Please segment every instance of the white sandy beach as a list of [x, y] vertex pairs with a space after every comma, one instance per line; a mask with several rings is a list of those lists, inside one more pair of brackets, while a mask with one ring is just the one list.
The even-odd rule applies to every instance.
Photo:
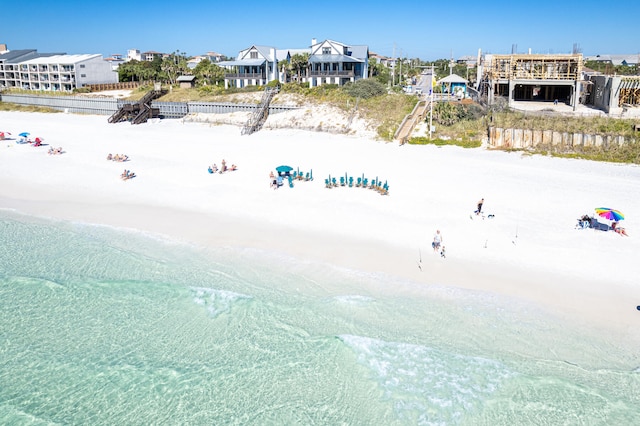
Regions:
[[[640, 320], [640, 262], [640, 167], [454, 147], [414, 146], [376, 141], [371, 138], [295, 130], [264, 129], [250, 136], [241, 136], [239, 127], [189, 123], [178, 120], [155, 120], [138, 126], [127, 123], [107, 124], [107, 116], [0, 112], [0, 130], [17, 134], [24, 131], [44, 139], [45, 146], [35, 147], [10, 140], [0, 141], [0, 207], [46, 217], [131, 228], [166, 235], [200, 245], [246, 247], [271, 250], [308, 261], [325, 262], [357, 270], [381, 272], [406, 278], [423, 284], [456, 286], [520, 298], [538, 303], [570, 319], [617, 334], [633, 344], [640, 344], [636, 330]], [[629, 238], [610, 232], [575, 229], [576, 219], [584, 214], [594, 215], [594, 207], [610, 207], [623, 211]], [[378, 178], [389, 183], [390, 195], [383, 196], [372, 190], [353, 187], [325, 188], [324, 178], [345, 175]], [[312, 168], [314, 180], [272, 190], [269, 185], [268, 173], [283, 164], [308, 173]], [[206, 167], [223, 159], [238, 166], [238, 171], [209, 175]], [[430, 248], [435, 229], [442, 230], [447, 257], [443, 259]], [[483, 219], [472, 214], [478, 199], [485, 197], [484, 212], [496, 217]], [[127, 154], [131, 160], [123, 164], [105, 160], [108, 153]], [[138, 175], [128, 182], [119, 178], [125, 167]], [[64, 147], [65, 154], [53, 156], [46, 154], [49, 147]]]

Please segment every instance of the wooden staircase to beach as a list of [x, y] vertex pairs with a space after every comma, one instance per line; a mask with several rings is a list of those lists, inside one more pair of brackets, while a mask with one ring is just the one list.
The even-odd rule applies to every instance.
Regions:
[[412, 112], [405, 117], [395, 134], [394, 137], [401, 144], [407, 143], [416, 125], [420, 122], [424, 120], [430, 107], [430, 101], [419, 101], [414, 108]]
[[267, 87], [264, 92], [260, 104], [256, 108], [243, 128], [242, 127], [241, 135], [250, 134], [260, 129], [268, 117], [269, 107], [271, 101], [275, 95], [279, 92], [279, 88]]
[[148, 92], [138, 101], [134, 103], [124, 103], [108, 120], [109, 123], [117, 123], [123, 121], [129, 121], [133, 124], [140, 124], [146, 122], [149, 118], [159, 117], [159, 108], [152, 107], [151, 104], [152, 100], [159, 97], [164, 93], [160, 90], [153, 90]]

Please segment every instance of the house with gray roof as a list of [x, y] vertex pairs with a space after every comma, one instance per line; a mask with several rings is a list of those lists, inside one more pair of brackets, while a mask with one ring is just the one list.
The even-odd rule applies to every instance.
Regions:
[[331, 40], [326, 40], [317, 44], [314, 39], [310, 49], [309, 66], [310, 64], [309, 87], [319, 86], [323, 84], [336, 84], [341, 86], [348, 82], [354, 82], [357, 80], [368, 77], [368, 65], [369, 53], [368, 46], [364, 45], [348, 45]]
[[640, 62], [640, 54], [605, 54], [603, 55], [587, 56], [584, 61], [593, 61], [609, 63], [615, 66], [619, 66], [623, 65], [628, 66], [638, 65]]
[[254, 45], [239, 52], [235, 60], [218, 62], [218, 65], [227, 69], [228, 73], [225, 73], [225, 89], [232, 87], [240, 88], [253, 85], [262, 86], [273, 80], [278, 80], [279, 76], [277, 63], [276, 48], [265, 46]]
[[301, 82], [306, 82], [312, 87], [328, 84], [342, 85], [368, 76], [368, 63], [369, 53], [368, 46], [362, 45], [348, 45], [330, 40], [318, 43], [314, 38], [310, 47], [301, 49], [276, 49], [272, 47], [254, 45], [240, 52], [234, 61], [223, 61], [217, 64], [229, 70], [225, 75], [225, 88], [232, 87], [245, 87], [251, 85], [265, 85], [270, 81], [277, 80], [283, 83], [291, 81], [293, 75], [288, 75], [285, 63], [290, 63], [292, 57], [297, 54], [309, 54], [308, 68], [301, 77]]

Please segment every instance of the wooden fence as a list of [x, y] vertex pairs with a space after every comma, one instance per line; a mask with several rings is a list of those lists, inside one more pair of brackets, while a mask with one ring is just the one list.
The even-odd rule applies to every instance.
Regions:
[[83, 86], [89, 88], [93, 92], [107, 91], [118, 90], [132, 90], [136, 89], [141, 86], [148, 85], [152, 85], [154, 82], [120, 82], [118, 83], [90, 84]]
[[[113, 98], [73, 96], [46, 96], [15, 94], [0, 94], [0, 101], [22, 105], [33, 105], [47, 107], [71, 113], [106, 115], [111, 115], [129, 101]], [[151, 105], [160, 109], [160, 116], [164, 118], [181, 118], [191, 113], [203, 113], [218, 114], [238, 112], [252, 112], [257, 108], [257, 104], [212, 103], [202, 102], [161, 102], [153, 101]], [[300, 109], [294, 106], [272, 105], [268, 108], [270, 114]]]

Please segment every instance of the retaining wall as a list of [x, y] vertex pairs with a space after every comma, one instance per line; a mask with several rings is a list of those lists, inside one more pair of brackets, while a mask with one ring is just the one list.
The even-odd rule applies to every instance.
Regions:
[[490, 148], [511, 149], [521, 149], [541, 147], [551, 147], [569, 149], [581, 147], [605, 147], [624, 144], [625, 140], [623, 136], [561, 132], [549, 130], [539, 130], [508, 128], [501, 128], [490, 126], [489, 132], [488, 144]]

